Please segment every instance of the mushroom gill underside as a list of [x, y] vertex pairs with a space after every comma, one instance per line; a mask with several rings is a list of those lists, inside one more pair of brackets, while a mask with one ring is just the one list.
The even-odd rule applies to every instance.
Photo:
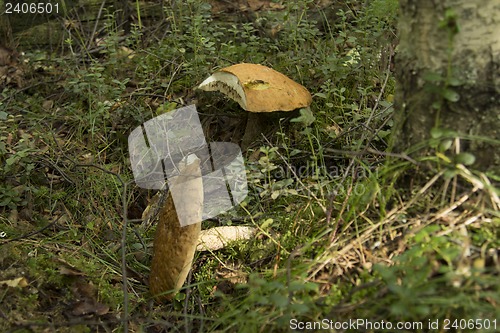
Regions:
[[243, 89], [238, 79], [235, 75], [225, 72], [216, 72], [205, 80], [199, 85], [199, 89], [206, 91], [216, 91], [220, 92], [229, 98], [237, 102], [242, 108], [246, 110], [247, 106], [246, 97]]

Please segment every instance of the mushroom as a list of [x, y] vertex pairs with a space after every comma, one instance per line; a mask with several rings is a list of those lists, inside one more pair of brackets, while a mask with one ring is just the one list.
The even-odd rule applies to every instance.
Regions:
[[282, 74], [272, 69], [262, 65], [256, 64], [242, 63], [221, 69], [210, 76], [199, 85], [198, 89], [205, 91], [219, 91], [235, 101], [245, 110], [251, 112], [248, 117], [247, 124], [241, 145], [245, 149], [251, 144], [260, 133], [264, 132], [269, 120], [254, 113], [266, 113], [276, 111], [291, 111], [297, 109], [309, 107], [312, 101], [311, 95], [306, 88]]
[[[151, 293], [157, 300], [166, 299], [172, 299], [184, 283], [189, 272], [197, 245], [201, 229], [203, 205], [203, 187], [201, 175], [200, 160], [196, 155], [190, 154], [179, 163], [179, 174], [170, 181], [170, 192], [164, 205], [159, 204], [160, 210], [157, 215], [158, 223], [153, 244], [153, 254], [149, 284]], [[180, 223], [180, 219], [190, 220], [187, 223]], [[174, 198], [172, 192], [176, 194]]]

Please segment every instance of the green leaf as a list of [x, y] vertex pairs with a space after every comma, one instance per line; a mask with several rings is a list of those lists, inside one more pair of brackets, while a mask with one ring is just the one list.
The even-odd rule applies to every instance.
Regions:
[[447, 81], [448, 85], [453, 86], [459, 86], [461, 85], [461, 81], [459, 79], [455, 78], [451, 78]]
[[288, 299], [286, 296], [278, 294], [271, 294], [269, 297], [269, 298], [272, 303], [273, 304], [279, 308], [281, 308], [285, 307], [288, 303]]
[[453, 102], [457, 102], [460, 98], [459, 94], [453, 90], [449, 89], [445, 89], [443, 93], [443, 97], [447, 100]]
[[430, 132], [431, 136], [431, 137], [436, 139], [442, 137], [444, 133], [444, 130], [441, 128], [433, 127]]
[[315, 118], [311, 111], [310, 107], [305, 107], [307, 108], [302, 108], [298, 111], [300, 111], [301, 116], [294, 118], [289, 121], [293, 122], [301, 122], [306, 126], [310, 126], [315, 120]]
[[465, 153], [464, 151], [464, 153], [460, 153], [455, 157], [455, 161], [458, 163], [464, 164], [464, 165], [468, 166], [473, 165], [476, 159], [474, 155], [469, 153]]
[[436, 110], [439, 110], [441, 107], [441, 103], [440, 101], [436, 101], [432, 103], [432, 108]]
[[176, 299], [174, 300], [180, 301], [184, 300], [186, 298], [186, 294], [184, 293], [180, 293], [176, 294], [174, 298]]
[[450, 179], [456, 176], [458, 172], [456, 171], [458, 170], [452, 169], [447, 169], [444, 173], [444, 178], [446, 179]]
[[393, 105], [392, 104], [392, 103], [389, 102], [385, 100], [382, 100], [379, 102], [380, 106], [387, 108]]
[[290, 309], [295, 312], [302, 313], [306, 313], [308, 310], [309, 312], [309, 306], [306, 304], [296, 303], [292, 303], [294, 304], [290, 304]]
[[443, 81], [443, 77], [439, 73], [433, 72], [428, 72], [424, 74], [423, 79], [428, 82], [439, 82]]
[[261, 229], [265, 230], [269, 228], [272, 224], [273, 223], [273, 219], [269, 218], [270, 219], [266, 219], [263, 223], [262, 222]]
[[448, 140], [450, 139], [446, 140], [445, 140], [440, 143], [439, 147], [440, 151], [444, 151], [448, 150], [451, 146], [453, 142], [453, 140]]
[[431, 136], [431, 138], [435, 139], [444, 138], [453, 138], [458, 136], [457, 132], [453, 130], [445, 128], [441, 128], [433, 127], [430, 132]]
[[9, 157], [6, 161], [6, 164], [10, 166], [11, 165], [12, 165], [18, 161], [19, 160], [18, 156], [11, 156], [13, 157]]
[[319, 97], [325, 99], [327, 99], [327, 95], [323, 93], [319, 92], [315, 94], [314, 95], [314, 96]]

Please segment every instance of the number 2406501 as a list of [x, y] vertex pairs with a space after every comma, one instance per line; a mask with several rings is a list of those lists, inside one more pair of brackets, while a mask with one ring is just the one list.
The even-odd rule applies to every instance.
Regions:
[[5, 14], [53, 14], [51, 13], [59, 14], [59, 3], [15, 3], [5, 2]]

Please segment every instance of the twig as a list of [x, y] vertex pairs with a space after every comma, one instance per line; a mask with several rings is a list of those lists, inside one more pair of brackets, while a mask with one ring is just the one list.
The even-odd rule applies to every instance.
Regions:
[[293, 299], [293, 293], [291, 287], [290, 289], [291, 275], [291, 261], [298, 255], [299, 255], [303, 247], [302, 244], [301, 246], [297, 246], [290, 254], [287, 260], [286, 266], [287, 278], [287, 288], [289, 292], [288, 295], [288, 300], [289, 304], [291, 304]]
[[106, 2], [106, 0], [103, 0], [97, 15], [94, 26], [93, 30], [87, 43], [87, 45], [85, 49], [89, 49], [90, 47], [90, 45], [96, 33], [98, 24], [102, 13], [103, 8]]
[[129, 315], [128, 304], [128, 285], [127, 276], [126, 253], [126, 240], [128, 219], [127, 214], [127, 184], [123, 181], [119, 175], [115, 174], [123, 187], [122, 198], [122, 207], [123, 221], [121, 241], [122, 253], [121, 263], [122, 273], [122, 278], [123, 298], [124, 302], [123, 307], [123, 317], [121, 318], [123, 321], [123, 332], [128, 333], [128, 319]]
[[[352, 190], [352, 182], [350, 186], [338, 215], [339, 218], [338, 218], [334, 227], [332, 231], [332, 235], [330, 237], [330, 242], [332, 245], [335, 240], [336, 235], [342, 219], [342, 215], [344, 211], [347, 206], [347, 204], [350, 194]], [[353, 165], [355, 160], [351, 158], [351, 161], [348, 166], [345, 172], [344, 173], [343, 177], [338, 186], [339, 186], [343, 185], [346, 179], [348, 174], [351, 169], [354, 171]], [[330, 202], [329, 203], [329, 207], [330, 205], [333, 212], [333, 203], [334, 197], [332, 197]], [[329, 219], [327, 219], [327, 220], [327, 225], [331, 224]]]
[[42, 232], [55, 224], [56, 224], [63, 215], [62, 213], [56, 220], [43, 227], [40, 229], [21, 236], [1, 242], [0, 245], [3, 245], [8, 243], [11, 242], [28, 238]]
[[[412, 163], [413, 164], [418, 165], [418, 162], [407, 155], [403, 153], [393, 153], [380, 151], [372, 148], [368, 148], [362, 151], [341, 150], [339, 149], [325, 148], [324, 151], [327, 152], [338, 154], [342, 154], [354, 156], [359, 156], [366, 155], [369, 153], [382, 156], [386, 156], [400, 158], [408, 161]], [[327, 156], [329, 155], [324, 155]]]
[[[373, 107], [369, 117], [365, 123], [365, 127], [369, 127], [369, 125], [371, 122], [374, 116], [375, 112], [378, 107], [380, 99], [381, 99], [390, 76], [390, 68], [392, 55], [390, 53], [389, 58], [388, 65], [386, 71], [386, 76], [378, 96]], [[366, 137], [367, 132], [364, 132], [362, 138], [359, 142], [363, 142]], [[376, 133], [368, 140], [367, 145], [368, 146], [369, 144], [373, 139], [376, 135]]]

